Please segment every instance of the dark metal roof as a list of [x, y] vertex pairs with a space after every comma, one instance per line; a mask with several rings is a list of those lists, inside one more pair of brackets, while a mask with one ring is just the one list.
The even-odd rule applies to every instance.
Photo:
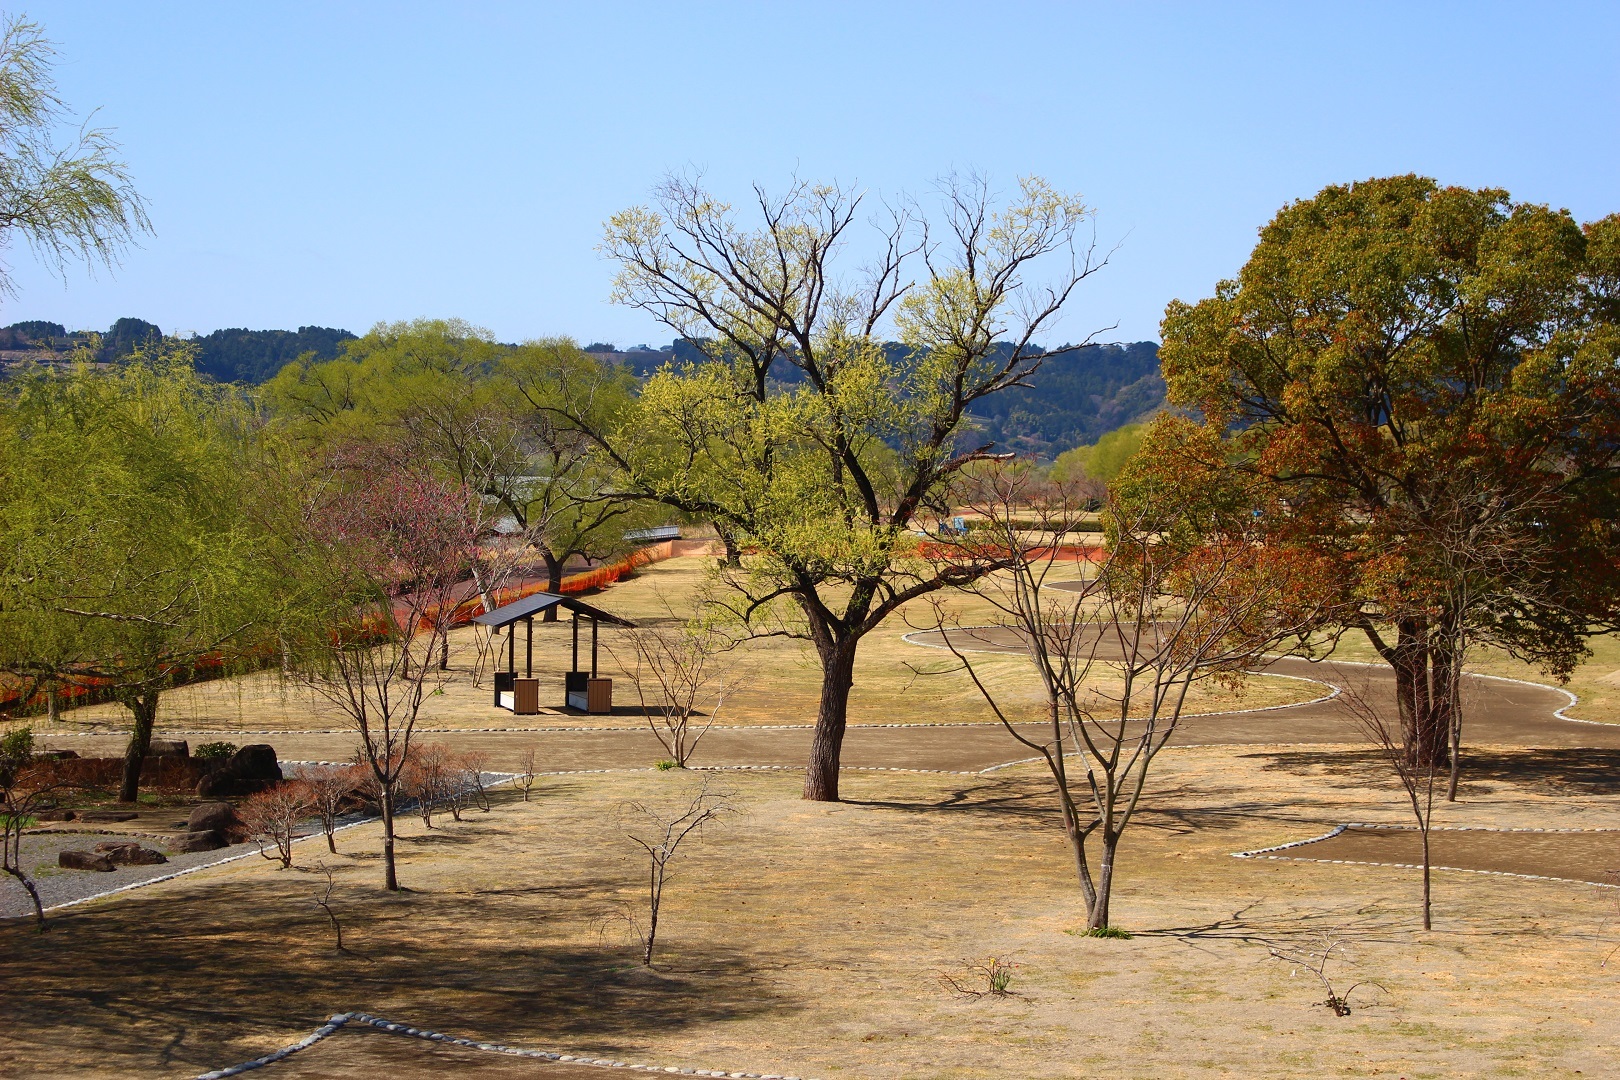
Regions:
[[472, 621], [478, 624], [498, 628], [502, 628], [522, 619], [529, 618], [555, 606], [595, 619], [603, 623], [634, 628], [634, 623], [569, 597], [545, 592], [538, 592], [476, 617]]

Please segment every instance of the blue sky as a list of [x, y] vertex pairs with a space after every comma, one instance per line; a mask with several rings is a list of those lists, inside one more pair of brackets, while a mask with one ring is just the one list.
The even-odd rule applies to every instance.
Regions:
[[720, 194], [738, 196], [754, 181], [779, 189], [793, 174], [859, 184], [875, 195], [924, 194], [942, 172], [977, 168], [1005, 187], [1030, 172], [1087, 198], [1113, 263], [1086, 285], [1055, 339], [1117, 324], [1112, 340], [1153, 339], [1166, 301], [1201, 298], [1242, 264], [1260, 226], [1283, 204], [1334, 182], [1411, 171], [1569, 208], [1583, 221], [1620, 209], [1620, 6], [1615, 4], [677, 4], [119, 4], [79, 1], [26, 6], [60, 47], [59, 88], [70, 105], [115, 128], [157, 230], [114, 273], [51, 275], [22, 248], [5, 252], [19, 295], [4, 301], [0, 323], [36, 317], [94, 329], [131, 314], [178, 332], [323, 324], [362, 331], [378, 319], [461, 316], [509, 340], [560, 333], [626, 345], [670, 338], [646, 316], [607, 303], [613, 268], [594, 251], [605, 217], [640, 201], [667, 170], [699, 167]]

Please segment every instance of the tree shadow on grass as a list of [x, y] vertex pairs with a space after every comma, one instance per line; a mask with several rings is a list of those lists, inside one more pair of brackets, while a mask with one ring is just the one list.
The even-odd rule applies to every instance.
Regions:
[[[1620, 794], [1620, 749], [1572, 748], [1505, 750], [1463, 748], [1461, 780], [1466, 784], [1509, 783], [1529, 792], [1564, 796]], [[1339, 779], [1348, 787], [1399, 787], [1382, 753], [1372, 749], [1345, 751], [1298, 751], [1246, 754], [1246, 758], [1270, 762], [1262, 768]]]
[[605, 1053], [636, 1050], [652, 1037], [698, 1024], [731, 1021], [792, 1007], [772, 994], [744, 955], [706, 949], [702, 973], [642, 975], [635, 948], [578, 936], [574, 941], [546, 940], [539, 927], [546, 916], [512, 909], [521, 898], [429, 893], [389, 895], [351, 885], [338, 910], [349, 943], [368, 963], [337, 953], [325, 915], [313, 905], [307, 879], [220, 881], [135, 901], [113, 902], [56, 918], [45, 935], [18, 921], [0, 928], [0, 967], [8, 993], [6, 1062], [23, 1070], [16, 1075], [168, 1075], [199, 1072], [252, 1057], [303, 1034], [337, 1011], [360, 1010], [522, 1045], [558, 1045]]

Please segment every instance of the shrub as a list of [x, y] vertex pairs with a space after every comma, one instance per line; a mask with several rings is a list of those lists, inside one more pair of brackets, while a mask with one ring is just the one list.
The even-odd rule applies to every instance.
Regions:
[[203, 760], [228, 759], [236, 753], [238, 748], [235, 744], [225, 741], [220, 741], [202, 744], [195, 748], [192, 757]]

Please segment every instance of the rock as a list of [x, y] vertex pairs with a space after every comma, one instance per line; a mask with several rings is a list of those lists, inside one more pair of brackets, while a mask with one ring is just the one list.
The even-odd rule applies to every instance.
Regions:
[[186, 758], [190, 756], [189, 746], [187, 740], [164, 740], [154, 739], [149, 742], [147, 757], [175, 757]]
[[268, 744], [251, 744], [242, 747], [234, 753], [223, 770], [236, 779], [247, 781], [281, 781], [283, 777], [274, 748]]
[[63, 822], [72, 821], [77, 817], [77, 811], [70, 809], [57, 809], [41, 811], [35, 814], [36, 819], [43, 822], [48, 821], [59, 821]]
[[96, 845], [97, 852], [103, 852], [109, 862], [115, 865], [142, 866], [163, 864], [168, 862], [167, 857], [154, 849], [146, 848], [137, 843], [103, 842]]
[[186, 827], [189, 832], [214, 831], [222, 834], [240, 830], [243, 824], [235, 809], [229, 802], [206, 802], [194, 808], [188, 818]]
[[217, 831], [206, 830], [202, 831], [192, 831], [178, 834], [167, 844], [173, 854], [182, 854], [217, 850], [228, 846], [226, 839]]
[[61, 760], [78, 759], [79, 755], [76, 751], [65, 749], [42, 749], [35, 751], [33, 756], [37, 759], [54, 761]]
[[130, 821], [138, 817], [137, 812], [127, 811], [97, 810], [87, 810], [78, 813], [78, 820], [86, 822], [109, 823]]
[[58, 862], [60, 867], [69, 869], [104, 872], [113, 872], [116, 868], [106, 855], [76, 850], [59, 851]]
[[253, 744], [240, 748], [225, 762], [198, 780], [195, 790], [200, 798], [213, 798], [253, 794], [273, 786], [283, 779], [274, 748], [267, 744]]

